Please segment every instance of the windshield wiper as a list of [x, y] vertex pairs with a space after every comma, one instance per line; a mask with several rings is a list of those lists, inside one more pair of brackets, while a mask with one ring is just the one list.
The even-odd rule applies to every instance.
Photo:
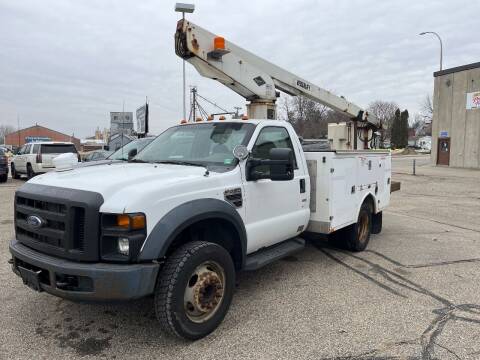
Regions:
[[[134, 163], [132, 162], [137, 163], [147, 163], [146, 161], [139, 159], [132, 159], [127, 161], [130, 163]], [[123, 161], [125, 161], [124, 159]]]
[[185, 165], [190, 166], [194, 166], [207, 168], [207, 166], [198, 163], [186, 161], [164, 160], [166, 161], [157, 161], [154, 163], [166, 164]]

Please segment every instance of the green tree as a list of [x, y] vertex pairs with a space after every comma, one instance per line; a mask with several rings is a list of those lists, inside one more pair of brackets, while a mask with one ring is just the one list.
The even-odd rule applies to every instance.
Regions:
[[408, 142], [409, 124], [409, 115], [408, 110], [405, 109], [405, 110], [401, 112], [400, 119], [400, 135], [401, 133], [400, 140], [400, 147], [405, 148], [408, 146]]
[[393, 149], [401, 147], [400, 146], [401, 142], [400, 137], [401, 139], [401, 114], [400, 109], [397, 108], [395, 112], [393, 121], [391, 127], [391, 145]]

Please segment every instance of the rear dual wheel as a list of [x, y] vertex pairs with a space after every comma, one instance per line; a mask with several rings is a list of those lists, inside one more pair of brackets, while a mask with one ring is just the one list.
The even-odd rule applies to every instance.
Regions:
[[195, 340], [204, 337], [216, 329], [222, 321], [228, 311], [233, 295], [235, 271], [231, 256], [224, 248], [216, 244], [202, 241], [194, 241], [181, 246], [168, 257], [158, 278], [155, 293], [155, 306], [156, 314], [162, 328], [168, 333], [191, 340]]
[[359, 252], [365, 250], [369, 242], [372, 229], [372, 214], [373, 210], [370, 202], [364, 202], [360, 209], [357, 222], [345, 228], [339, 230], [329, 235], [329, 241], [335, 246], [340, 246], [340, 247], [350, 251]]

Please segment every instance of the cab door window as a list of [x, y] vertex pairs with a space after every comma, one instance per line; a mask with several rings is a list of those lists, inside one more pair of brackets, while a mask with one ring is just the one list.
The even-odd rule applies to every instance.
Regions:
[[[287, 148], [291, 149], [294, 157], [294, 168], [298, 170], [295, 153], [291, 139], [286, 128], [270, 126], [262, 129], [252, 149], [251, 156], [256, 159], [270, 160], [270, 150], [274, 148]], [[258, 166], [255, 170], [263, 174], [269, 175], [269, 166]]]

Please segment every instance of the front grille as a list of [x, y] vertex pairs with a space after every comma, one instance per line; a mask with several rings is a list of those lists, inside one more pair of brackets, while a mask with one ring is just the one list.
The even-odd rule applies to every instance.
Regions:
[[[67, 250], [78, 250], [83, 251], [84, 247], [85, 221], [85, 209], [80, 207], [71, 207], [67, 210], [66, 204], [52, 202], [39, 200], [18, 196], [16, 204], [16, 225], [17, 235], [20, 240], [34, 241]], [[34, 215], [42, 220], [43, 226], [36, 228], [31, 226], [28, 222], [28, 216]], [[67, 225], [71, 220], [72, 225], [69, 229]], [[69, 239], [73, 239], [70, 243]]]
[[81, 190], [59, 188], [26, 183], [17, 191], [15, 199], [15, 227], [17, 239], [26, 246], [47, 254], [78, 261], [99, 261], [99, 209], [104, 200], [100, 194]]

